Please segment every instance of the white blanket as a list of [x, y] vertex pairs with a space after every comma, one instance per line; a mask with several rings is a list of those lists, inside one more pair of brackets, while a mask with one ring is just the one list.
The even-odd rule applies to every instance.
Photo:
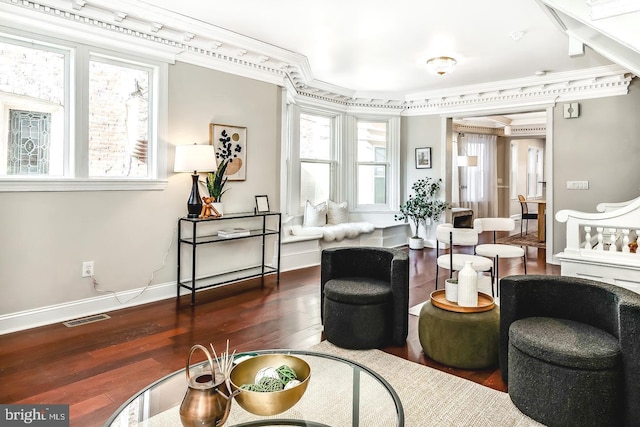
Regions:
[[354, 238], [363, 233], [369, 233], [373, 232], [375, 228], [374, 224], [366, 222], [352, 222], [348, 223], [345, 223], [333, 225], [327, 225], [320, 227], [304, 227], [300, 225], [293, 225], [291, 228], [291, 234], [298, 236], [322, 235], [324, 241], [340, 241], [346, 238]]

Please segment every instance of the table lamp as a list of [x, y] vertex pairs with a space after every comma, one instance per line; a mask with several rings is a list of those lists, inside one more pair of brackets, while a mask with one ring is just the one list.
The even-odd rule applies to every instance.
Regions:
[[199, 193], [198, 184], [199, 172], [210, 172], [216, 170], [216, 164], [214, 147], [211, 145], [201, 145], [194, 144], [190, 145], [180, 145], [176, 146], [174, 168], [174, 172], [192, 172], [192, 188], [187, 202], [188, 218], [196, 218], [200, 215], [202, 208], [202, 201]]

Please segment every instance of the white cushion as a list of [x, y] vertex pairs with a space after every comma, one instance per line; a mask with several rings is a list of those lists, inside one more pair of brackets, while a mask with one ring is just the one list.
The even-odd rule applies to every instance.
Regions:
[[340, 241], [346, 238], [349, 239], [354, 238], [363, 233], [370, 233], [374, 231], [375, 227], [373, 224], [365, 222], [357, 222], [353, 223], [347, 223], [332, 225], [327, 225], [320, 227], [304, 227], [297, 225], [292, 226], [290, 230], [292, 234], [297, 236], [312, 235], [322, 235], [323, 240], [331, 242], [332, 241]]
[[348, 205], [346, 201], [341, 203], [336, 203], [328, 199], [327, 206], [328, 204], [327, 217], [327, 224], [340, 224], [349, 222], [349, 212]]
[[326, 202], [322, 202], [315, 206], [307, 199], [305, 207], [303, 225], [305, 227], [320, 227], [326, 225], [327, 221], [327, 206]]
[[482, 244], [477, 246], [476, 247], [476, 254], [479, 255], [492, 258], [497, 256], [501, 258], [507, 258], [524, 257], [524, 249], [519, 246], [500, 244]]

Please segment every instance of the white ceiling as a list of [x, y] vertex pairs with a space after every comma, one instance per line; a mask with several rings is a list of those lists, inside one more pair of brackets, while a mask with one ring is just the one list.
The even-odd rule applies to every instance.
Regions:
[[[539, 71], [550, 73], [577, 70], [611, 64], [609, 60], [587, 47], [584, 56], [569, 57], [569, 38], [536, 0], [492, 0], [488, 2], [473, 0], [444, 1], [440, 0], [404, 0], [397, 2], [386, 0], [326, 0], [313, 2], [296, 0], [237, 0], [220, 2], [192, 0], [142, 0], [142, 2], [238, 33], [307, 57], [313, 80], [352, 90], [359, 96], [383, 93], [390, 97], [490, 82], [532, 77]], [[440, 55], [452, 56], [459, 62], [453, 74], [442, 76], [430, 75], [425, 66], [425, 59]], [[519, 32], [525, 33], [517, 41], [510, 35]], [[634, 14], [623, 18], [640, 20], [640, 15]]]

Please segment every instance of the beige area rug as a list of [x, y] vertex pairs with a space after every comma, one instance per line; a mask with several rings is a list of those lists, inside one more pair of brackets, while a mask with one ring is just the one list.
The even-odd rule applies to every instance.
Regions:
[[[496, 427], [518, 427], [542, 425], [523, 415], [512, 403], [508, 395], [470, 381], [376, 350], [345, 350], [324, 341], [307, 350], [338, 356], [364, 365], [384, 378], [395, 390], [402, 403], [406, 427], [424, 427], [428, 426], [449, 427], [467, 426]], [[319, 410], [324, 424], [336, 427], [346, 427], [351, 424], [343, 420], [351, 418], [352, 368], [347, 364], [336, 368], [336, 364], [325, 358], [301, 356], [311, 364], [311, 383], [329, 381], [333, 384], [331, 388], [309, 387], [303, 397], [293, 408], [279, 415], [265, 418], [314, 419]], [[381, 384], [367, 375], [361, 374], [360, 405], [360, 427], [398, 427], [395, 407]], [[177, 387], [171, 395], [172, 402], [164, 402], [172, 408], [157, 413], [150, 419], [141, 424], [136, 422], [141, 407], [123, 415], [114, 426], [180, 427], [179, 406], [186, 387], [183, 376], [179, 375], [175, 380]], [[225, 426], [239, 425], [255, 419], [235, 403]], [[155, 406], [152, 398], [151, 407]]]
[[348, 350], [339, 348], [325, 341], [309, 349], [311, 350], [333, 354], [362, 364], [372, 369], [388, 381], [400, 397], [405, 413], [405, 426], [411, 427], [436, 426], [440, 427], [477, 426], [487, 427], [492, 426], [543, 426], [523, 414], [513, 405], [507, 393], [500, 392], [467, 380], [376, 350]]

